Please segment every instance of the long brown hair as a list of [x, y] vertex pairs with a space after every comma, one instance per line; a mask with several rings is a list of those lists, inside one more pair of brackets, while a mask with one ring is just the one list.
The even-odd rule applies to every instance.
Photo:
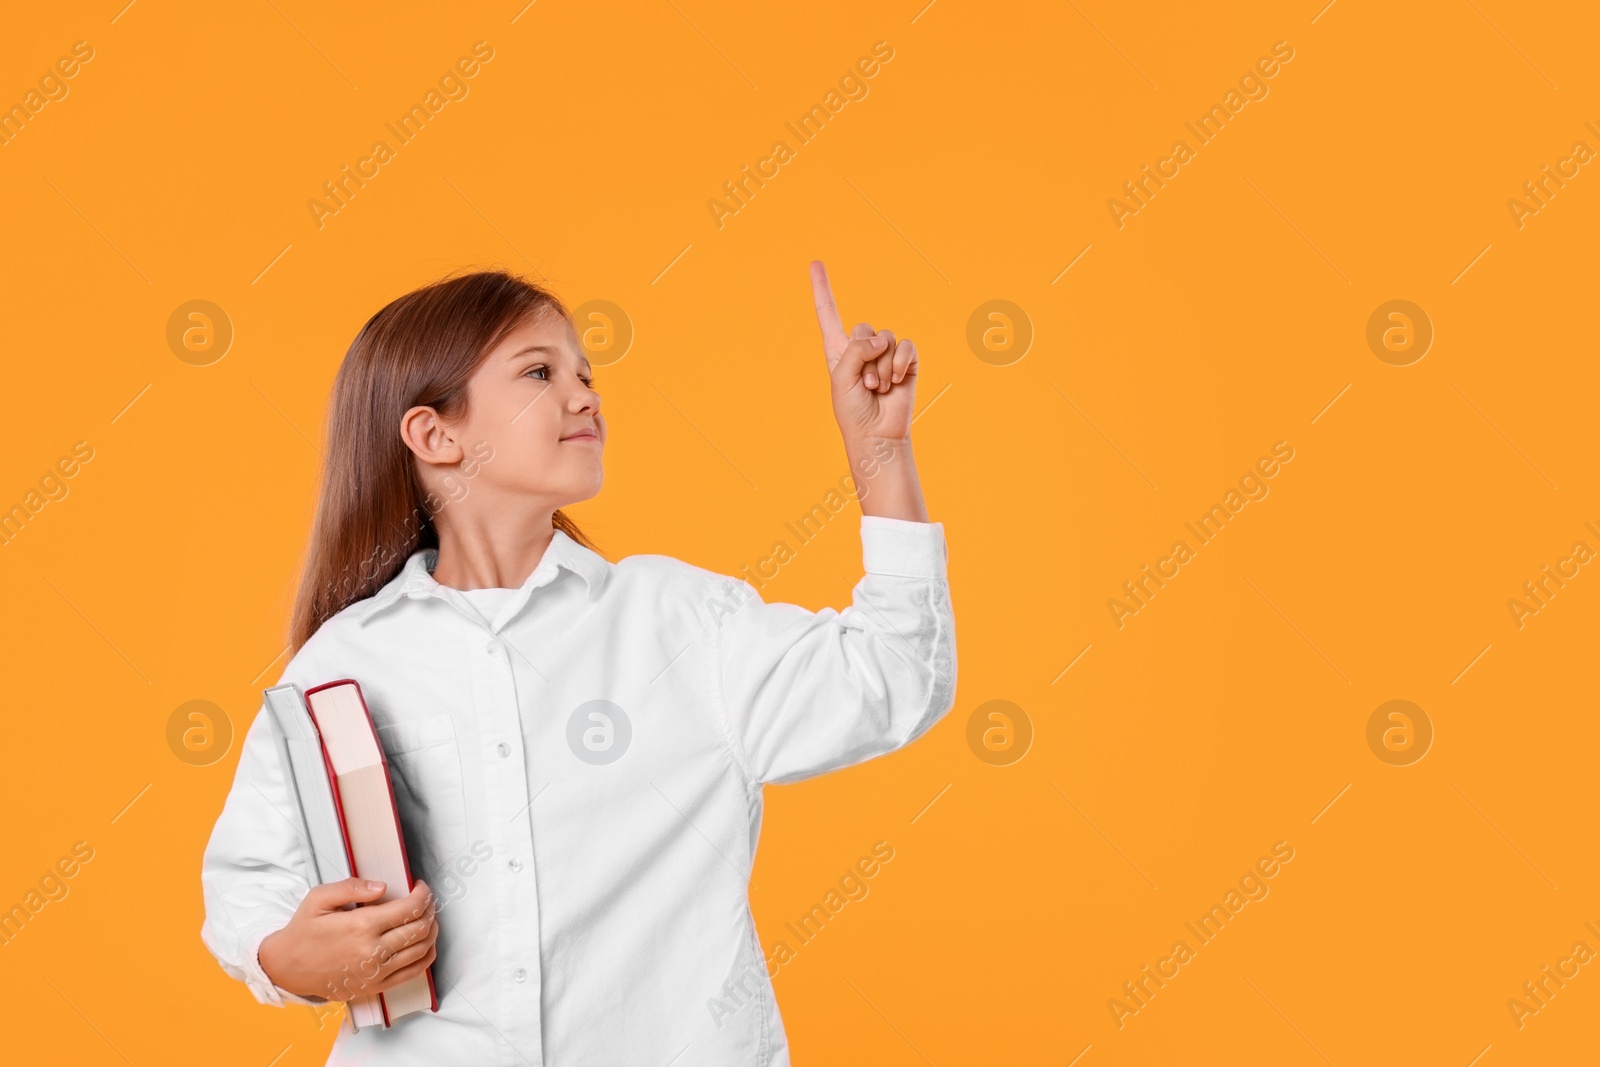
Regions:
[[[411, 554], [421, 548], [438, 547], [438, 536], [413, 456], [399, 435], [400, 418], [412, 406], [427, 406], [452, 419], [466, 414], [468, 381], [490, 351], [511, 331], [539, 315], [558, 314], [571, 321], [571, 313], [554, 293], [507, 271], [481, 271], [449, 277], [395, 299], [367, 321], [348, 349], [334, 382], [325, 424], [327, 449], [319, 498], [291, 620], [291, 654], [298, 651], [325, 621], [353, 603], [371, 596], [397, 574]], [[552, 524], [589, 549], [598, 550], [568, 517], [557, 509]]]

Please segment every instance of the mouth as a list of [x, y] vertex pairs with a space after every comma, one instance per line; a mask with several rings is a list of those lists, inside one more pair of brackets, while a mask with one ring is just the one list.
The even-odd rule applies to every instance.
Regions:
[[593, 442], [598, 443], [599, 439], [598, 435], [591, 431], [585, 431], [581, 433], [562, 438], [561, 441], [566, 442]]

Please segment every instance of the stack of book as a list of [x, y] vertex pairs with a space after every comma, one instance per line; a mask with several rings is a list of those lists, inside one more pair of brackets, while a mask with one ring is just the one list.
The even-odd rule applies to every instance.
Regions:
[[[386, 758], [358, 682], [342, 678], [307, 689], [303, 695], [289, 682], [263, 691], [291, 794], [299, 809], [298, 827], [314, 885], [356, 876], [386, 883], [378, 904], [406, 896], [414, 886]], [[422, 1010], [439, 1011], [431, 965], [420, 975], [390, 989], [349, 998], [348, 1019], [353, 1033], [364, 1026], [390, 1027], [398, 1018]], [[357, 988], [372, 981], [351, 970], [345, 980]]]

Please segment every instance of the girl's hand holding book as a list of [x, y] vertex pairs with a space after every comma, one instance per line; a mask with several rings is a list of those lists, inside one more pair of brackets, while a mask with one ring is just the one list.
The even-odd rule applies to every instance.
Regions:
[[435, 902], [430, 888], [419, 878], [409, 895], [384, 903], [346, 909], [346, 905], [376, 900], [384, 893], [384, 883], [351, 878], [311, 888], [286, 926], [261, 941], [257, 957], [262, 968], [277, 986], [299, 996], [344, 1001], [389, 989], [421, 974], [436, 958], [437, 923]]

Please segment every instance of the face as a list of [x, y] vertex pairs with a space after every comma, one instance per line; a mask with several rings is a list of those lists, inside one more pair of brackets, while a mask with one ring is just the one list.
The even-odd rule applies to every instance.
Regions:
[[489, 353], [468, 383], [468, 415], [457, 421], [442, 420], [428, 407], [408, 410], [401, 428], [418, 460], [423, 483], [431, 493], [430, 506], [436, 512], [473, 498], [502, 514], [499, 505], [513, 500], [553, 510], [597, 496], [603, 481], [602, 457], [606, 430], [588, 362], [568, 321], [552, 312], [514, 329]]

